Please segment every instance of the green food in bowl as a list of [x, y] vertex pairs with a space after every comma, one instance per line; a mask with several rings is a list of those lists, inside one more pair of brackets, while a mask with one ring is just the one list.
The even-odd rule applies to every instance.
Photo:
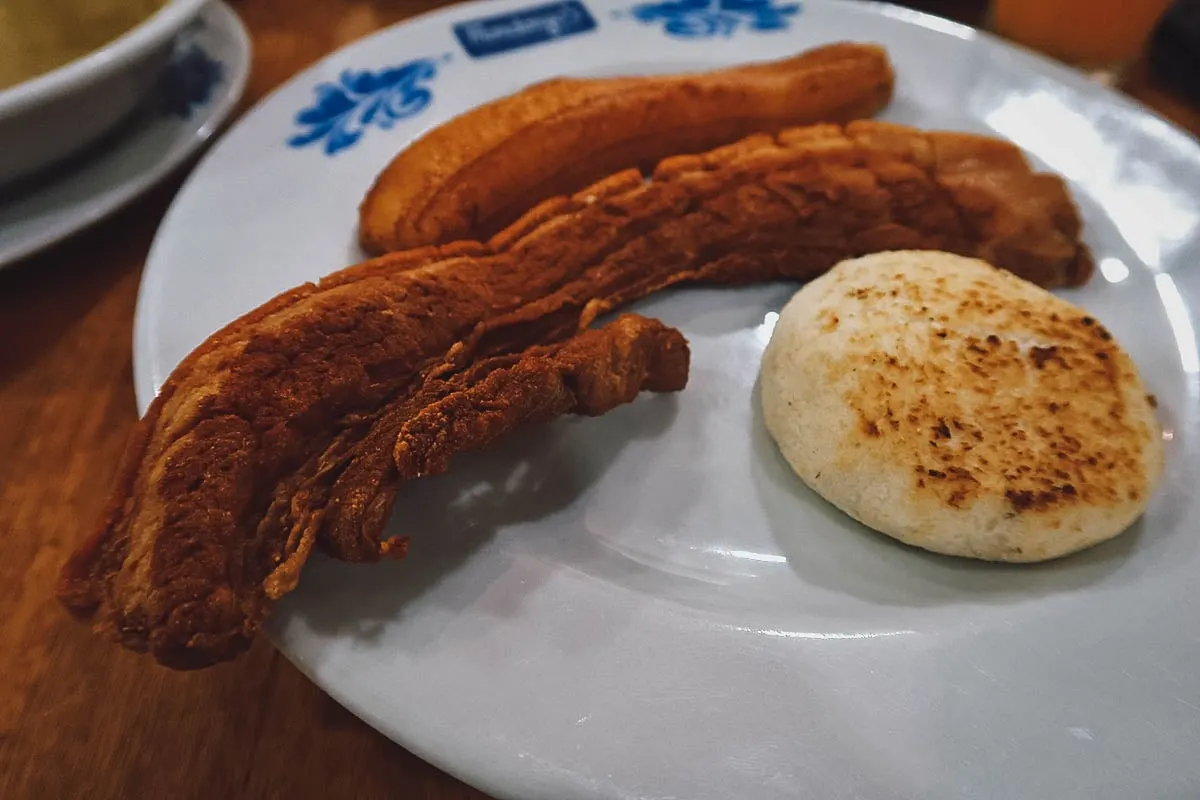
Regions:
[[0, 89], [4, 89], [60, 67], [105, 45], [148, 18], [164, 5], [167, 0], [3, 0], [0, 4]]

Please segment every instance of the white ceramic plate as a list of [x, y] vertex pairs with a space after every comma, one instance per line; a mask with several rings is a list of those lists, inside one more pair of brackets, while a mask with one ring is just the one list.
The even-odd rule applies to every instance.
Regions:
[[250, 41], [235, 13], [219, 0], [213, 0], [181, 34], [161, 84], [145, 101], [142, 108], [103, 141], [49, 173], [0, 190], [0, 268], [52, 244], [110, 214], [151, 187], [205, 143], [233, 109], [243, 91], [250, 67]]
[[[680, 70], [780, 57], [822, 42], [850, 38], [886, 43], [898, 68], [899, 90], [886, 118], [924, 126], [989, 131], [1010, 137], [1073, 183], [1101, 269], [1088, 287], [1063, 294], [1094, 311], [1131, 350], [1160, 399], [1169, 452], [1166, 480], [1144, 519], [1117, 540], [1061, 562], [1028, 568], [989, 565], [926, 555], [871, 533], [818, 499], [790, 474], [763, 431], [754, 396], [758, 360], [777, 310], [795, 286], [672, 290], [637, 307], [683, 329], [693, 348], [692, 382], [679, 397], [645, 397], [598, 420], [567, 420], [514, 436], [494, 450], [460, 458], [451, 474], [403, 488], [393, 526], [414, 537], [407, 561], [369, 568], [316, 561], [274, 618], [273, 637], [292, 661], [341, 702], [415, 753], [501, 798], [544, 798], [1180, 798], [1200, 792], [1200, 615], [1196, 614], [1200, 545], [1195, 528], [1200, 364], [1193, 316], [1200, 297], [1200, 148], [1188, 136], [1072, 72], [947, 22], [886, 6], [809, 0], [800, 8], [769, 2], [674, 2], [640, 14], [619, 0], [541, 5], [503, 0], [454, 8], [366, 38], [304, 72], [242, 119], [196, 170], [163, 223], [146, 271], [136, 325], [136, 384], [143, 408], [172, 367], [212, 330], [287, 287], [356, 261], [356, 205], [374, 176], [395, 152], [427, 128], [490, 98], [552, 75]], [[460, 42], [454, 25], [524, 10], [519, 16], [467, 26]]]

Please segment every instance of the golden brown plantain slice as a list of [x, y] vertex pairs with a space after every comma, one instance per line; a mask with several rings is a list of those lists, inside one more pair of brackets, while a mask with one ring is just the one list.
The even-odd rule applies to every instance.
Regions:
[[895, 77], [884, 49], [871, 45], [844, 43], [821, 47], [784, 60], [687, 75], [597, 79], [560, 78], [540, 83], [462, 114], [423, 135], [393, 159], [376, 180], [360, 206], [360, 243], [373, 254], [465, 239], [486, 240], [545, 198], [572, 193], [605, 176], [626, 168], [647, 168], [668, 155], [704, 151], [754, 133], [819, 122], [845, 122], [873, 115], [889, 102]]

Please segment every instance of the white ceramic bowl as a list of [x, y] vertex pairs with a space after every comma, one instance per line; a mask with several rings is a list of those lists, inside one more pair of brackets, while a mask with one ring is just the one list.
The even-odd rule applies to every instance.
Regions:
[[177, 33], [196, 16], [207, 0], [169, 0], [159, 11], [108, 44], [54, 70], [0, 91], [0, 187], [35, 173], [81, 151], [107, 133], [131, 113], [157, 81], [171, 53], [172, 42]]

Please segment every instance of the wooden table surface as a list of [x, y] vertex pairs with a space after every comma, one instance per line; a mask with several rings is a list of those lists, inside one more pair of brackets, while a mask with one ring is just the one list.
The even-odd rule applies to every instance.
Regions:
[[[262, 640], [240, 661], [197, 673], [175, 674], [96, 638], [62, 611], [51, 595], [60, 564], [93, 523], [103, 503], [122, 444], [135, 419], [130, 346], [133, 310], [142, 266], [156, 228], [182, 177], [177, 175], [118, 215], [65, 243], [0, 274], [0, 620], [0, 798], [210, 798], [241, 797], [432, 798], [450, 800], [485, 797], [389, 742], [327, 697]], [[242, 0], [234, 3], [252, 33], [256, 54], [243, 110], [305, 66], [355, 38], [443, 3], [408, 0]], [[1200, 114], [1158, 88], [1137, 67], [1127, 90], [1193, 131], [1200, 131]], [[958, 0], [929, 0], [908, 4], [977, 24], [987, 3]]]

